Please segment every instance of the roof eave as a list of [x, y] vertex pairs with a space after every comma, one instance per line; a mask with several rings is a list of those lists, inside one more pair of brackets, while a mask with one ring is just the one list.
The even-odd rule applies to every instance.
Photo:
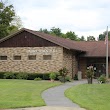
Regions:
[[[94, 58], [100, 57], [101, 58], [105, 58], [107, 56], [91, 56], [83, 55], [85, 56], [81, 56], [79, 57], [91, 58], [96, 57]], [[110, 57], [109, 55], [108, 57]]]
[[87, 52], [82, 50], [76, 49], [71, 49], [69, 50], [81, 52], [82, 53], [83, 52]]

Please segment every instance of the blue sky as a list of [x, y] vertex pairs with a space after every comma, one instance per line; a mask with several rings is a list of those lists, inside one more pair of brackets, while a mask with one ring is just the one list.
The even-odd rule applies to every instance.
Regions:
[[110, 27], [110, 0], [8, 0], [10, 4], [13, 4], [18, 17], [19, 15], [23, 23], [23, 26], [26, 28], [37, 30], [38, 30], [41, 28], [45, 28], [49, 29], [52, 27], [59, 27], [64, 33], [68, 31], [74, 31], [79, 37], [83, 35], [86, 37], [90, 35], [96, 36], [97, 38], [100, 33], [104, 33], [102, 32], [105, 31], [107, 26]]

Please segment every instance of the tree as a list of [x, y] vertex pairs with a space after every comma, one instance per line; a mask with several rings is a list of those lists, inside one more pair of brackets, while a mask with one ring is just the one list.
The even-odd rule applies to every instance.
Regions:
[[11, 26], [16, 26], [19, 30], [22, 26], [23, 28], [22, 22], [19, 16], [15, 15], [17, 16], [14, 16], [14, 18], [12, 22], [11, 21]]
[[62, 29], [58, 28], [52, 27], [50, 32], [52, 35], [61, 36], [62, 35], [61, 30]]
[[80, 41], [85, 41], [85, 40], [84, 36], [81, 36]]
[[74, 32], [70, 31], [65, 34], [66, 38], [68, 38], [72, 40], [77, 40], [77, 36]]
[[80, 41], [80, 37], [79, 39], [76, 34], [74, 32], [70, 31], [65, 34], [66, 33], [62, 33], [60, 28], [58, 28], [52, 27], [49, 31], [46, 29], [44, 29], [40, 28], [39, 32], [43, 32], [48, 34], [55, 35], [59, 37], [71, 39], [71, 40], [75, 40]]
[[19, 16], [15, 16], [13, 20], [10, 25], [9, 30], [9, 34], [11, 34], [23, 27], [22, 22]]
[[95, 37], [93, 36], [88, 36], [87, 39], [87, 41], [95, 41]]
[[[99, 36], [98, 40], [101, 41], [105, 40], [105, 37], [107, 32], [106, 31], [102, 33], [104, 34], [99, 34]], [[110, 41], [110, 31], [108, 31], [108, 38]]]
[[42, 32], [48, 34], [55, 35], [59, 37], [64, 37], [66, 35], [62, 33], [61, 34], [61, 30], [62, 29], [53, 27], [49, 30], [40, 28], [39, 32]]
[[44, 29], [40, 28], [39, 32], [44, 32], [42, 33], [51, 34], [49, 33], [51, 32], [46, 29]]
[[100, 34], [98, 40], [101, 41], [99, 40], [104, 40], [105, 39], [105, 35], [104, 34]]
[[4, 4], [1, 0], [0, 5], [0, 38], [2, 38], [10, 34], [11, 33], [13, 33], [13, 31], [18, 30], [20, 27], [20, 18], [17, 17], [15, 13], [15, 11], [13, 5], [9, 5], [7, 6], [5, 2]]

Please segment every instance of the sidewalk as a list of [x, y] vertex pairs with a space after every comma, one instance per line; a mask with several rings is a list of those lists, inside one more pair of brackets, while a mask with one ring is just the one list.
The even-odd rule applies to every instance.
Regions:
[[[10, 110], [86, 110], [82, 108], [66, 107], [55, 107], [49, 106], [45, 106], [43, 107], [38, 107], [26, 108], [12, 109], [7, 109]], [[3, 110], [5, 110], [4, 108]], [[0, 110], [1, 110], [1, 109], [0, 108]]]
[[[42, 94], [42, 98], [43, 98], [47, 106], [39, 107], [22, 108], [14, 109], [2, 109], [5, 110], [84, 110], [86, 109], [82, 108], [78, 105], [74, 103], [67, 98], [66, 98], [64, 94], [65, 90], [73, 86], [81, 84], [87, 83], [87, 80], [79, 80], [81, 81], [77, 81], [66, 83], [62, 85], [55, 87], [45, 90]], [[0, 110], [2, 110], [1, 108]]]
[[59, 106], [64, 107], [71, 107], [80, 108], [80, 106], [74, 103], [66, 97], [65, 96], [64, 94], [65, 90], [73, 86], [81, 84], [87, 83], [87, 80], [80, 80], [82, 81], [77, 81], [66, 83], [62, 85], [52, 88], [51, 88], [47, 90], [42, 93], [42, 97], [44, 100], [47, 106], [56, 106], [61, 107]]

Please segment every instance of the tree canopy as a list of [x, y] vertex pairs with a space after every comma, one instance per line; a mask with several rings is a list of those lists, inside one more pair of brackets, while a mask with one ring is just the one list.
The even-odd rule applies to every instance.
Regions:
[[49, 30], [40, 28], [39, 32], [40, 31], [41, 32], [45, 32], [43, 33], [54, 35], [60, 37], [67, 38], [73, 40], [80, 40], [80, 38], [78, 38], [78, 36], [74, 33], [76, 32], [69, 31], [65, 33], [62, 33], [60, 28], [53, 27]]
[[95, 37], [93, 36], [88, 36], [87, 39], [87, 41], [95, 41]]
[[85, 41], [85, 40], [84, 36], [81, 36], [80, 41]]
[[52, 27], [50, 33], [57, 36], [62, 36], [61, 29], [59, 28]]
[[72, 40], [77, 40], [77, 34], [76, 36], [75, 32], [70, 31], [65, 34], [66, 38], [68, 38]]
[[12, 33], [16, 30], [18, 30], [21, 26], [21, 21], [19, 17], [17, 16], [16, 15], [13, 5], [5, 5], [7, 4], [1, 1], [0, 4], [0, 38], [2, 38], [10, 34], [11, 33]]
[[[38, 31], [43, 32], [47, 34], [56, 35], [56, 36], [66, 38], [77, 41], [95, 41], [98, 40], [94, 38], [96, 37], [89, 35], [91, 36], [87, 36], [87, 40], [86, 40], [84, 36], [78, 37], [79, 36], [74, 33], [76, 32], [71, 31], [65, 32], [67, 33], [62, 33], [62, 32], [60, 28], [52, 27], [50, 30], [46, 29], [42, 29], [42, 28]], [[106, 31], [104, 32], [102, 33], [104, 34], [99, 34], [98, 41], [102, 41], [105, 40], [105, 37], [107, 33]], [[108, 31], [108, 40], [110, 40], [110, 31]]]
[[[101, 41], [105, 40], [105, 37], [107, 33], [106, 31], [104, 32], [102, 33], [104, 34], [99, 34], [99, 36], [98, 40]], [[108, 31], [108, 38], [110, 41], [110, 31]]]

